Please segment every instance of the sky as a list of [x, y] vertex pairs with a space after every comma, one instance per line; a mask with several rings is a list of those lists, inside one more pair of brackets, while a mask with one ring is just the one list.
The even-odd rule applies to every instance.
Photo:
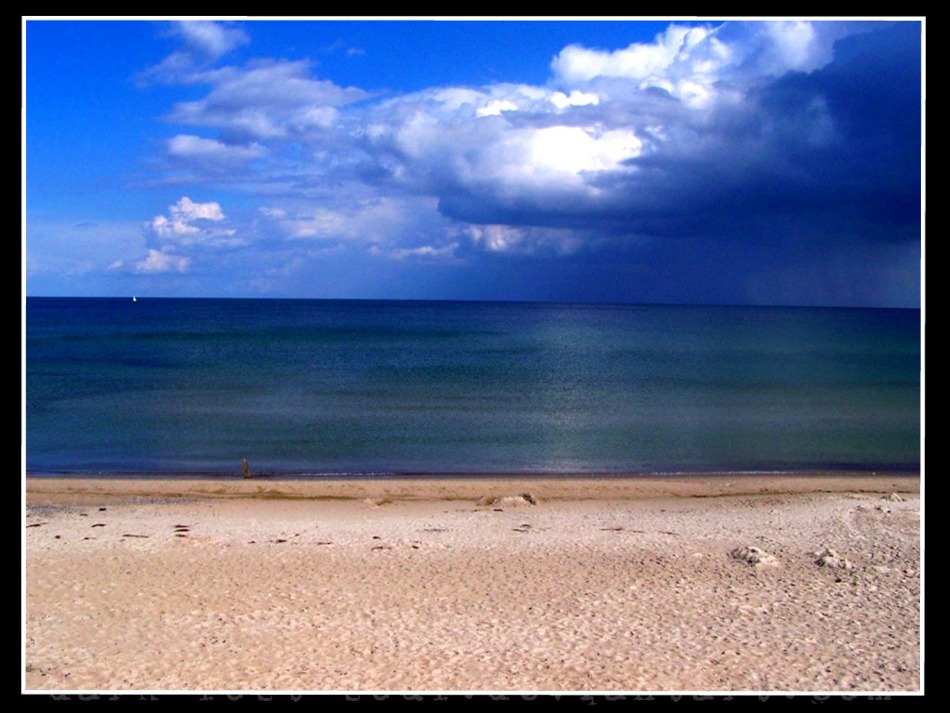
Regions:
[[922, 214], [922, 51], [924, 24], [921, 20], [710, 20], [427, 20], [24, 20], [25, 171], [24, 268], [26, 295], [520, 300], [574, 302], [920, 307], [921, 295]]

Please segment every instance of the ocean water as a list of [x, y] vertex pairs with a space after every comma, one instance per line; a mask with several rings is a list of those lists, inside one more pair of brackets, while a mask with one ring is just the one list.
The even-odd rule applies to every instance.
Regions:
[[919, 310], [577, 305], [447, 302], [273, 300], [27, 298], [26, 313], [26, 467], [28, 473], [238, 473], [244, 457], [255, 472], [294, 475], [433, 473], [629, 473], [838, 469], [917, 470], [920, 463], [920, 314]]

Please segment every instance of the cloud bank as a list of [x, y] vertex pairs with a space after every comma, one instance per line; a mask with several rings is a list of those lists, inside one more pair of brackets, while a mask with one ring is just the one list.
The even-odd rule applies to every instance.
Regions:
[[[788, 21], [672, 24], [652, 41], [611, 49], [569, 44], [552, 57], [546, 84], [498, 83], [469, 86], [437, 86], [409, 93], [377, 94], [321, 77], [310, 59], [259, 58], [229, 63], [231, 53], [253, 47], [254, 24], [176, 23], [169, 30], [181, 47], [138, 76], [142, 81], [188, 88], [191, 98], [174, 103], [163, 118], [168, 131], [158, 158], [167, 181], [184, 183], [206, 203], [183, 198], [146, 224], [147, 253], [133, 268], [141, 272], [186, 272], [214, 260], [215, 250], [241, 251], [265, 273], [301, 276], [293, 291], [333, 253], [355, 276], [385, 262], [416, 265], [418, 272], [391, 274], [454, 288], [450, 297], [496, 290], [499, 297], [524, 294], [545, 298], [560, 280], [565, 298], [652, 301], [891, 303], [920, 300], [921, 23]], [[216, 197], [223, 191], [239, 211], [227, 220]], [[421, 265], [446, 265], [441, 274]], [[384, 61], [364, 53], [360, 61]]]

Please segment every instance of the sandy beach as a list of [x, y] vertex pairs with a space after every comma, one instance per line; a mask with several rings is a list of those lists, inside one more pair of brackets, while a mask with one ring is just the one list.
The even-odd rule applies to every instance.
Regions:
[[816, 474], [809, 476], [720, 476], [649, 478], [432, 478], [352, 481], [27, 478], [24, 525], [26, 575], [25, 690], [356, 691], [685, 691], [915, 692], [921, 688], [921, 592], [920, 480], [917, 476]]

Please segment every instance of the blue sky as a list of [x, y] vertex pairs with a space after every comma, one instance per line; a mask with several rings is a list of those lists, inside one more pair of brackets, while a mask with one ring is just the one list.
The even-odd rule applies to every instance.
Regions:
[[53, 21], [25, 20], [26, 172], [25, 268], [27, 295], [97, 295], [470, 299], [919, 307], [921, 295], [921, 21], [698, 21]]

